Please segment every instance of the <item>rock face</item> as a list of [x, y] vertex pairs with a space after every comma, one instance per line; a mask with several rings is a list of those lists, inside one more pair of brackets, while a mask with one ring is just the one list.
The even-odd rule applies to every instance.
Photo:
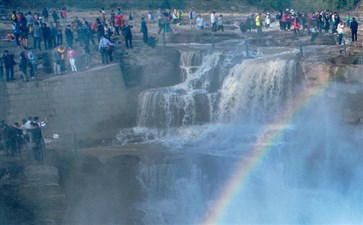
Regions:
[[[9, 165], [5, 168], [8, 172], [9, 180], [7, 181], [3, 179], [0, 186], [0, 195], [2, 199], [2, 203], [0, 205], [1, 211], [7, 208], [10, 210], [5, 215], [1, 215], [0, 224], [39, 224], [50, 225], [62, 223], [63, 218], [65, 194], [60, 185], [59, 184], [59, 177], [58, 170], [55, 166], [37, 165], [31, 165], [27, 166], [17, 164], [19, 165]], [[18, 217], [15, 219], [12, 217], [14, 216]]]
[[155, 49], [145, 48], [141, 48], [134, 51], [126, 57], [121, 60], [121, 70], [125, 81], [126, 87], [136, 87], [140, 89], [161, 87], [170, 86], [174, 85], [180, 82], [180, 70], [179, 66], [180, 58], [180, 54], [177, 50], [168, 48], [161, 48]]

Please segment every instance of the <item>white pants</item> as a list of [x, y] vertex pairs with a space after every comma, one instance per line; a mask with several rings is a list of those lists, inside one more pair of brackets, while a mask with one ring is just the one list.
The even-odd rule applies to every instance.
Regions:
[[70, 65], [71, 65], [71, 69], [73, 72], [77, 72], [77, 69], [75, 63], [75, 59], [69, 59]]

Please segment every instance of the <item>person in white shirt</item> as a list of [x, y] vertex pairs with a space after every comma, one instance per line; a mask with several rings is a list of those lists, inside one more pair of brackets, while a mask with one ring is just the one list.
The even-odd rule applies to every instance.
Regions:
[[342, 44], [343, 35], [344, 29], [345, 25], [344, 27], [344, 22], [342, 21], [338, 24], [337, 28], [338, 38], [338, 43], [339, 45]]
[[109, 62], [108, 53], [108, 49], [112, 47], [110, 46], [114, 46], [114, 44], [113, 44], [104, 36], [102, 36], [99, 43], [99, 49], [101, 56], [102, 60], [102, 64], [107, 64]]
[[212, 28], [212, 32], [215, 32], [217, 30], [217, 26], [216, 21], [217, 23], [216, 19], [215, 12], [214, 10], [211, 15], [211, 22]]
[[196, 24], [198, 29], [203, 30], [204, 28], [204, 20], [200, 14], [199, 14], [196, 20]]

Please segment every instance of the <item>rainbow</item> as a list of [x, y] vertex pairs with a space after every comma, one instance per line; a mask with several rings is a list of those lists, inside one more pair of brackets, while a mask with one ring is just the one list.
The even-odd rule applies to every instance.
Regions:
[[[226, 183], [222, 189], [214, 204], [211, 205], [201, 223], [203, 225], [215, 225], [219, 224], [225, 213], [227, 208], [234, 198], [240, 191], [243, 187], [254, 168], [256, 168], [261, 161], [271, 148], [271, 145], [267, 145], [263, 143], [272, 143], [279, 140], [296, 116], [315, 99], [323, 94], [329, 85], [329, 81], [326, 81], [322, 84], [300, 93], [294, 101], [293, 105], [288, 108], [275, 122], [268, 125], [266, 127], [262, 132], [269, 130], [273, 130], [270, 136], [261, 135], [261, 138], [257, 140], [255, 146], [251, 149], [250, 154], [243, 158], [237, 167], [236, 171]], [[269, 129], [273, 127], [275, 129]]]

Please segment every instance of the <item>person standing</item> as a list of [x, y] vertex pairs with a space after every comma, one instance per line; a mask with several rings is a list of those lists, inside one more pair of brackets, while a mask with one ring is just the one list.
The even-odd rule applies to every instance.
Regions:
[[222, 30], [220, 31], [224, 32], [223, 17], [224, 16], [220, 15], [217, 20], [217, 30]]
[[344, 29], [344, 23], [342, 20], [337, 26], [338, 39], [338, 43], [339, 45], [342, 44], [343, 35]]
[[59, 19], [59, 17], [55, 9], [52, 14], [54, 24], [55, 23], [57, 23]]
[[352, 37], [352, 42], [357, 41], [357, 34], [358, 28], [358, 24], [354, 16], [352, 19], [352, 22], [350, 24], [351, 33]]
[[41, 28], [39, 23], [37, 22], [36, 21], [33, 31], [33, 48], [36, 50], [38, 47], [40, 51], [41, 49], [41, 39], [43, 35], [42, 32], [42, 28]]
[[98, 18], [96, 19], [97, 31], [97, 35], [98, 43], [101, 39], [101, 37], [105, 35], [105, 30], [103, 25], [100, 19]]
[[57, 34], [56, 32], [57, 45], [61, 45], [63, 44], [63, 40], [62, 27], [59, 21], [57, 22], [56, 23], [56, 28]]
[[204, 28], [204, 20], [201, 15], [202, 14], [199, 14], [196, 20], [196, 24], [198, 29], [203, 30]]
[[36, 78], [37, 66], [36, 56], [33, 52], [31, 47], [30, 49], [27, 56], [28, 57], [29, 65], [30, 77], [31, 79], [35, 79]]
[[73, 46], [73, 33], [71, 29], [71, 25], [67, 25], [66, 29], [65, 30], [66, 41], [68, 46], [68, 47], [72, 48]]
[[141, 25], [140, 32], [143, 33], [143, 41], [146, 45], [148, 42], [148, 28], [146, 24], [146, 22], [144, 18], [141, 18]]
[[44, 159], [44, 150], [42, 144], [42, 133], [41, 129], [38, 124], [39, 123], [33, 122], [31, 122], [31, 129], [29, 129], [29, 131], [31, 138], [33, 155], [35, 160], [38, 161], [43, 161]]
[[53, 65], [53, 70], [55, 75], [61, 75], [61, 56], [58, 52], [58, 50], [59, 46], [57, 46], [53, 49], [52, 53]]
[[24, 82], [28, 82], [29, 80], [28, 76], [27, 75], [28, 60], [24, 51], [20, 53], [19, 64], [19, 68], [22, 74], [21, 75], [24, 81]]
[[45, 7], [42, 12], [42, 16], [43, 16], [45, 22], [48, 22], [49, 13], [47, 9]]
[[26, 21], [25, 23], [24, 21], [20, 23], [20, 31], [21, 45], [26, 48], [28, 44], [29, 29], [26, 23]]
[[122, 33], [125, 39], [125, 44], [127, 49], [132, 49], [132, 34], [131, 30], [132, 26], [131, 25], [127, 25], [122, 28]]
[[215, 13], [217, 12], [213, 11], [212, 11], [211, 15], [210, 19], [211, 17], [212, 32], [216, 32], [217, 30], [217, 22]]
[[107, 64], [109, 63], [108, 52], [108, 48], [111, 48], [108, 46], [112, 46], [113, 44], [104, 36], [102, 36], [99, 43], [99, 50], [101, 55], [102, 63], [103, 64]]
[[189, 17], [189, 18], [191, 29], [194, 29], [195, 27], [195, 20], [194, 22], [195, 18], [194, 19], [195, 15], [195, 11], [191, 8], [188, 15]]
[[255, 25], [258, 33], [261, 33], [262, 31], [261, 15], [261, 14], [260, 12], [255, 18]]
[[299, 31], [300, 27], [300, 18], [297, 16], [294, 17], [293, 26], [295, 35], [300, 34], [300, 29]]
[[67, 59], [69, 60], [71, 67], [72, 72], [77, 72], [77, 68], [75, 64], [76, 56], [76, 54], [75, 50], [71, 47], [69, 47], [67, 54]]
[[42, 30], [44, 45], [46, 50], [51, 49], [52, 43], [51, 39], [50, 35], [51, 37], [51, 32], [50, 28], [45, 24], [47, 23], [43, 23], [42, 26]]
[[12, 24], [13, 32], [15, 39], [17, 45], [20, 46], [20, 44], [19, 40], [21, 32], [20, 29], [20, 22], [18, 21], [13, 21]]
[[55, 24], [51, 22], [50, 25], [50, 31], [49, 42], [49, 46], [48, 46], [50, 49], [55, 48], [57, 44], [56, 45], [56, 40], [57, 32], [56, 27], [53, 25]]
[[64, 23], [65, 22], [67, 21], [67, 13], [65, 8], [62, 8], [61, 13], [61, 17]]
[[9, 53], [9, 51], [7, 50], [5, 50], [2, 57], [4, 64], [5, 67], [6, 81], [16, 80], [14, 78], [14, 65], [17, 63], [14, 60], [14, 55]]
[[57, 54], [59, 54], [59, 60], [57, 66], [58, 75], [61, 75], [65, 70], [65, 58], [66, 60], [65, 53], [66, 55], [65, 49], [61, 44], [59, 47], [58, 45], [56, 52], [57, 50]]

